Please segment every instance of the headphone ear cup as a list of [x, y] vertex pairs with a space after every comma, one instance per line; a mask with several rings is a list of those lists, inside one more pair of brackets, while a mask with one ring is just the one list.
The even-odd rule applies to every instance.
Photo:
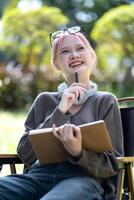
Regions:
[[65, 89], [67, 89], [67, 84], [64, 82], [62, 83], [58, 86], [58, 90], [59, 96], [63, 96], [62, 95]]

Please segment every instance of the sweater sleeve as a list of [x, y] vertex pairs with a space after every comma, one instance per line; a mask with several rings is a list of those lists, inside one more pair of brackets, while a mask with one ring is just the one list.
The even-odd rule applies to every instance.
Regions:
[[[42, 103], [42, 101], [44, 102], [45, 99], [42, 100], [42, 96], [38, 96], [32, 105], [29, 111], [27, 118], [25, 122], [25, 131], [19, 142], [18, 146], [17, 147], [17, 151], [18, 155], [25, 165], [29, 166], [35, 162], [37, 158], [34, 152], [33, 152], [31, 143], [30, 143], [28, 135], [30, 130], [35, 129], [39, 129], [43, 128], [52, 127], [53, 124], [56, 124], [56, 126], [60, 126], [69, 121], [70, 117], [60, 112], [57, 107], [55, 103], [53, 106], [53, 111], [49, 114], [46, 115], [47, 111], [47, 109], [45, 109], [45, 107]], [[46, 100], [46, 107], [48, 107], [49, 105]], [[51, 102], [49, 100], [49, 102], [51, 106]], [[46, 97], [47, 99], [47, 96]]]
[[122, 127], [120, 113], [118, 106], [117, 101], [113, 96], [111, 98], [111, 95], [108, 99], [107, 97], [106, 100], [101, 103], [101, 107], [100, 107], [98, 115], [99, 115], [99, 119], [103, 119], [105, 122], [109, 132], [109, 134], [111, 138], [113, 148], [111, 152], [97, 153], [83, 149], [83, 152], [81, 158], [77, 161], [75, 161], [70, 155], [70, 161], [75, 164], [80, 166], [82, 168], [89, 174], [95, 177], [100, 178], [104, 178], [112, 176], [116, 174], [117, 174], [118, 166], [116, 161], [116, 157], [119, 156], [123, 156], [123, 140]]

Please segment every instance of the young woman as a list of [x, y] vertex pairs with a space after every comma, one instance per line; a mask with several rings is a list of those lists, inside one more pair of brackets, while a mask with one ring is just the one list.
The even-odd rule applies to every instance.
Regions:
[[[61, 71], [65, 78], [65, 82], [60, 84], [56, 92], [43, 92], [36, 98], [28, 114], [25, 124], [25, 131], [19, 143], [17, 150], [20, 157], [29, 168], [24, 174], [16, 175], [12, 175], [0, 178], [0, 199], [3, 200], [25, 200], [51, 200], [89, 200], [116, 199], [113, 179], [117, 172], [116, 156], [123, 156], [123, 142], [121, 120], [116, 98], [113, 94], [106, 92], [101, 92], [97, 90], [97, 85], [90, 80], [90, 74], [97, 64], [96, 55], [90, 44], [82, 32], [80, 27], [71, 27], [71, 28], [56, 32], [51, 34], [52, 56], [52, 61], [57, 70]], [[38, 160], [32, 150], [28, 137], [29, 130], [34, 129], [45, 128], [47, 127], [53, 127], [53, 133], [61, 142], [68, 153], [68, 161], [61, 163], [42, 165]], [[82, 146], [82, 137], [78, 125], [98, 120], [104, 120], [106, 124], [112, 141], [113, 149], [111, 152], [97, 153], [85, 150]], [[79, 83], [76, 83], [75, 76], [77, 71], [79, 79]], [[56, 125], [59, 129], [54, 129]]]

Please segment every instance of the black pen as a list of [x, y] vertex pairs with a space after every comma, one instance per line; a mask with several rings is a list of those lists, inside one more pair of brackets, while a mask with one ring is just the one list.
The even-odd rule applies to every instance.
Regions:
[[[78, 73], [79, 72], [75, 71], [75, 82], [78, 83], [79, 83], [79, 78]], [[77, 98], [78, 102], [80, 99], [80, 94]]]

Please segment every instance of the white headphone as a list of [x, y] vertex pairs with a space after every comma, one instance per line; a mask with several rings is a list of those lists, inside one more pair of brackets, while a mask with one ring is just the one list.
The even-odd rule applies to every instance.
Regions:
[[[84, 90], [86, 89], [82, 90], [86, 93], [85, 94], [82, 98], [78, 99], [80, 100], [76, 99], [74, 103], [76, 105], [78, 105], [83, 104], [89, 97], [96, 94], [98, 90], [97, 84], [96, 84], [92, 82], [91, 81], [90, 89], [88, 90]], [[67, 84], [65, 82], [61, 83], [58, 87], [58, 93], [59, 97], [62, 97], [64, 90], [68, 88]]]

